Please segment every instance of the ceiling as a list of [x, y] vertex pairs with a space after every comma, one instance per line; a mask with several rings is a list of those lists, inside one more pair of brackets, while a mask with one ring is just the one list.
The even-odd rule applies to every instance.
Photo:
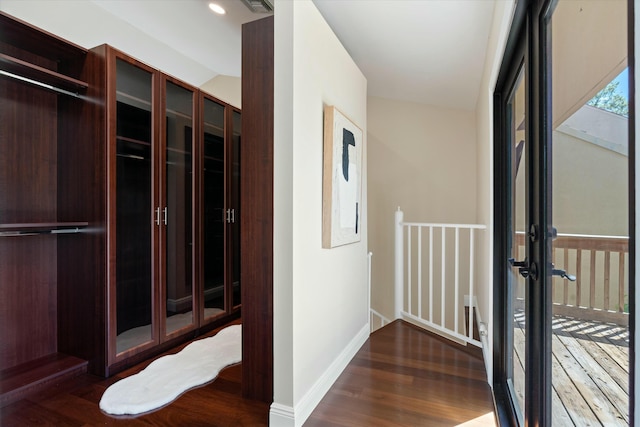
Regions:
[[130, 24], [147, 35], [165, 44], [176, 51], [209, 69], [213, 75], [218, 74], [230, 75], [239, 77], [241, 70], [241, 24], [262, 18], [268, 15], [254, 13], [240, 0], [214, 0], [214, 2], [224, 7], [227, 13], [219, 16], [208, 9], [208, 0], [91, 0], [105, 11]]
[[[369, 95], [462, 109], [474, 110], [480, 86], [495, 0], [312, 0], [367, 78]], [[80, 2], [76, 0], [1, 0], [0, 9], [88, 48], [104, 43], [109, 43], [132, 55], [190, 83], [199, 86], [219, 74], [239, 77], [241, 69], [241, 24], [267, 15], [253, 13], [239, 0], [215, 0], [228, 10], [224, 16], [213, 14], [207, 7], [208, 0], [93, 0]]]
[[474, 109], [479, 92], [495, 1], [490, 0], [313, 0], [316, 5], [345, 47], [367, 78], [369, 95], [410, 101], [453, 108]]

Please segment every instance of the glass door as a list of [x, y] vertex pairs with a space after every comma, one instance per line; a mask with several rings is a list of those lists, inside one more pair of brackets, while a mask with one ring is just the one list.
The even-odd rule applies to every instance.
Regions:
[[227, 295], [225, 283], [226, 271], [226, 230], [227, 224], [226, 199], [225, 157], [227, 150], [225, 150], [225, 106], [204, 96], [203, 101], [203, 126], [202, 130], [203, 158], [202, 192], [203, 242], [203, 317], [205, 321], [225, 312]]
[[240, 280], [240, 183], [241, 115], [239, 111], [202, 93], [202, 113], [203, 117], [202, 138], [203, 165], [202, 170], [202, 209], [203, 247], [202, 254], [203, 276], [203, 321], [210, 320], [224, 313], [229, 313], [239, 308], [241, 303]]
[[231, 176], [231, 198], [232, 220], [230, 224], [231, 228], [231, 239], [232, 247], [229, 252], [233, 254], [231, 262], [232, 266], [232, 307], [237, 308], [241, 303], [240, 261], [240, 216], [241, 212], [240, 199], [241, 182], [240, 167], [241, 133], [242, 120], [240, 111], [233, 110], [232, 115], [232, 146], [230, 164], [232, 165]]
[[196, 320], [194, 313], [194, 224], [193, 218], [194, 208], [194, 186], [193, 161], [195, 130], [194, 112], [195, 92], [175, 82], [165, 79], [165, 103], [163, 165], [161, 169], [164, 175], [162, 190], [163, 198], [157, 218], [162, 229], [163, 257], [163, 283], [162, 292], [164, 304], [165, 336], [195, 326]]
[[530, 351], [530, 297], [531, 277], [529, 273], [531, 241], [529, 231], [531, 200], [530, 188], [531, 178], [529, 96], [529, 67], [523, 21], [515, 20], [521, 26], [510, 36], [511, 40], [497, 84], [495, 100], [494, 191], [494, 225], [495, 229], [494, 252], [494, 294], [497, 300], [494, 306], [494, 391], [499, 409], [500, 423], [506, 425], [524, 425], [527, 400], [530, 396], [527, 380], [530, 369], [529, 355]]
[[629, 399], [629, 283], [628, 180], [629, 148], [628, 137], [629, 105], [627, 55], [627, 0], [597, 0], [586, 2], [558, 0], [547, 16], [545, 27], [551, 41], [548, 49], [551, 101], [548, 111], [548, 133], [551, 177], [548, 184], [552, 211], [551, 268], [544, 284], [552, 291], [548, 302], [551, 306], [552, 377], [550, 393], [552, 397], [552, 425], [557, 426], [591, 425], [622, 426], [630, 424]]
[[[629, 168], [627, 45], [627, 2], [622, 0], [578, 2], [570, 0], [542, 1], [518, 2], [504, 60], [496, 86], [494, 172], [495, 180], [494, 303], [494, 388], [501, 424], [539, 426], [632, 425], [630, 408], [629, 317]], [[525, 96], [518, 97], [521, 86]]]
[[[153, 100], [154, 75], [152, 71], [117, 57], [115, 61], [116, 75], [116, 99], [115, 171], [112, 165], [109, 173], [115, 173], [115, 203], [110, 206], [110, 215], [115, 218], [115, 242], [111, 240], [111, 250], [115, 252], [114, 270], [115, 280], [111, 284], [110, 310], [115, 313], [115, 325], [110, 325], [115, 334], [109, 347], [119, 355], [158, 340], [154, 320], [155, 311], [154, 304], [155, 294], [153, 284], [153, 238], [150, 214], [153, 210], [153, 159], [155, 155], [153, 140], [154, 117]], [[115, 355], [110, 352], [110, 359]]]
[[508, 260], [510, 267], [507, 274], [507, 291], [510, 296], [509, 330], [511, 347], [510, 352], [509, 375], [508, 386], [515, 410], [521, 420], [524, 413], [526, 357], [526, 321], [527, 315], [526, 306], [527, 298], [526, 289], [528, 272], [527, 251], [527, 225], [526, 208], [528, 204], [526, 199], [527, 191], [527, 157], [525, 107], [525, 82], [524, 69], [520, 69], [517, 80], [508, 104], [508, 111], [510, 135], [509, 154], [511, 162], [510, 175], [511, 211], [509, 227], [510, 256]]

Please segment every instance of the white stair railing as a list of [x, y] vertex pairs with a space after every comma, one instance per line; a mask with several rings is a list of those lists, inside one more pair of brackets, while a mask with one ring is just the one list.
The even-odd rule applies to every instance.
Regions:
[[[395, 319], [408, 319], [418, 325], [458, 340], [480, 347], [482, 342], [474, 338], [473, 325], [475, 301], [474, 284], [475, 244], [475, 234], [477, 230], [485, 230], [487, 226], [476, 224], [444, 224], [405, 222], [403, 213], [399, 208], [395, 215]], [[464, 325], [464, 320], [460, 323], [461, 313], [460, 308], [468, 305], [468, 324]], [[423, 244], [426, 240], [428, 247], [423, 251]], [[466, 292], [462, 299], [461, 292]]]

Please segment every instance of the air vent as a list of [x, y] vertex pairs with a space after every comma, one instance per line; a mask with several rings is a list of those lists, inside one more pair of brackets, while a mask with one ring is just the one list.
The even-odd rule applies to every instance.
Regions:
[[274, 9], [272, 1], [268, 0], [242, 0], [245, 5], [251, 10], [255, 13], [271, 13]]

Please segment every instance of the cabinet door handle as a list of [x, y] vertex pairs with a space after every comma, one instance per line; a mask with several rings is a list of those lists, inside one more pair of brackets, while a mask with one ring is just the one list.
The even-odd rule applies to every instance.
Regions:
[[231, 222], [231, 209], [227, 209], [226, 212], [226, 222], [229, 223]]
[[163, 210], [163, 217], [164, 225], [166, 226], [168, 223], [168, 209], [166, 206]]
[[235, 209], [231, 209], [231, 223], [235, 223]]
[[158, 206], [155, 210], [155, 221], [156, 225], [160, 225], [160, 209]]

